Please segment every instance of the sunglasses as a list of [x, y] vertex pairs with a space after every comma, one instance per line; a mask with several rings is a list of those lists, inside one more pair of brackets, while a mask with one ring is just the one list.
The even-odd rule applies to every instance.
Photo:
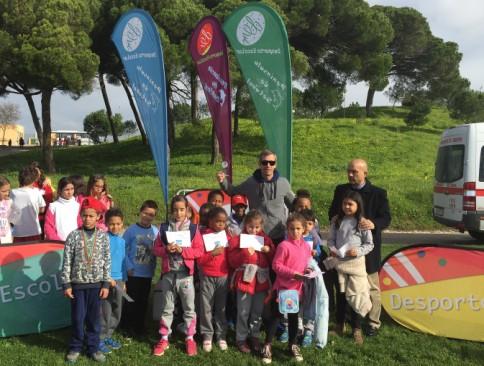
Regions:
[[276, 161], [262, 160], [261, 163], [261, 165], [266, 166], [271, 165], [269, 166], [274, 166], [276, 165]]

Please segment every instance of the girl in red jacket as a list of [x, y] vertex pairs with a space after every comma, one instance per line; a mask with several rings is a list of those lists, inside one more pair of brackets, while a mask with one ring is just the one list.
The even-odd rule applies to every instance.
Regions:
[[[227, 350], [226, 333], [227, 329], [226, 310], [226, 303], [228, 288], [228, 276], [229, 270], [226, 255], [226, 248], [230, 238], [226, 231], [227, 215], [226, 211], [220, 207], [214, 207], [208, 214], [208, 227], [201, 231], [204, 243], [204, 254], [197, 261], [200, 277], [200, 329], [203, 339], [203, 350], [209, 353], [212, 349], [212, 339], [214, 335], [217, 340], [219, 348], [223, 351]], [[212, 323], [212, 314], [214, 314], [214, 318]]]
[[[195, 264], [194, 260], [203, 253], [203, 242], [196, 225], [192, 224], [188, 216], [188, 202], [183, 195], [175, 195], [171, 202], [171, 220], [161, 225], [160, 230], [154, 245], [153, 254], [160, 257], [162, 261], [162, 274], [161, 281], [162, 294], [160, 327], [159, 332], [162, 339], [154, 346], [153, 355], [161, 357], [169, 346], [168, 338], [171, 332], [171, 328], [176, 299], [179, 295], [183, 311], [183, 317], [185, 325], [186, 339], [186, 351], [189, 356], [197, 355], [197, 347], [193, 337], [196, 330], [195, 293], [193, 278]], [[182, 239], [173, 239], [169, 234], [174, 231], [183, 232], [190, 236], [190, 247], [185, 246]]]
[[[270, 287], [269, 271], [274, 253], [274, 246], [271, 239], [263, 232], [263, 218], [260, 212], [256, 210], [251, 210], [244, 219], [242, 235], [231, 238], [228, 253], [228, 258], [231, 268], [235, 270], [231, 286], [236, 290], [237, 307], [236, 340], [237, 348], [243, 353], [251, 353], [247, 340], [250, 333], [250, 344], [257, 355], [260, 351], [260, 344], [259, 337], [265, 298]], [[248, 246], [243, 242], [251, 237], [258, 236], [264, 244], [257, 248], [252, 245]]]

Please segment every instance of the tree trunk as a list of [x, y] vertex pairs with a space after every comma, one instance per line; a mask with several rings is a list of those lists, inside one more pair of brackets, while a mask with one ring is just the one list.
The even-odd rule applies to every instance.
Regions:
[[234, 120], [233, 137], [238, 137], [239, 135], [239, 111], [240, 105], [241, 91], [241, 87], [239, 86], [236, 91], [235, 98], [234, 116]]
[[213, 165], [215, 165], [216, 161], [218, 160], [220, 156], [219, 145], [215, 130], [215, 127], [213, 123], [212, 125], [212, 135], [211, 139], [212, 143], [211, 152], [211, 162], [209, 162]]
[[370, 87], [368, 90], [366, 102], [366, 116], [369, 117], [371, 116], [371, 108], [372, 110], [373, 101], [376, 90]]
[[136, 123], [140, 132], [142, 140], [142, 143], [146, 145], [147, 144], [147, 140], [145, 131], [141, 122], [141, 120], [135, 104], [131, 93], [127, 84], [127, 82], [125, 78], [124, 77], [120, 77], [119, 79], [124, 89], [129, 101], [132, 110], [135, 118]]
[[198, 112], [198, 89], [197, 76], [195, 68], [192, 68], [190, 75], [191, 98], [191, 121], [194, 125], [199, 123]]
[[119, 140], [115, 128], [112, 115], [112, 112], [109, 100], [107, 93], [105, 84], [104, 79], [104, 74], [100, 72], [98, 72], [98, 78], [103, 98], [106, 109], [107, 117], [110, 125], [111, 133], [113, 138], [113, 142], [115, 143], [119, 143]]
[[41, 97], [42, 121], [43, 132], [42, 137], [42, 152], [43, 160], [45, 167], [46, 171], [50, 173], [55, 173], [55, 165], [51, 137], [51, 121], [50, 108], [51, 98], [53, 90], [51, 89], [42, 90]]
[[169, 81], [166, 81], [167, 106], [167, 116], [168, 140], [168, 144], [171, 150], [173, 148], [175, 139], [175, 122], [173, 116], [173, 112], [172, 105], [170, 104], [172, 93], [172, 92]]
[[27, 93], [23, 94], [27, 102], [31, 115], [32, 119], [37, 135], [38, 140], [40, 145], [43, 146], [43, 135], [42, 128], [35, 106], [32, 95]]

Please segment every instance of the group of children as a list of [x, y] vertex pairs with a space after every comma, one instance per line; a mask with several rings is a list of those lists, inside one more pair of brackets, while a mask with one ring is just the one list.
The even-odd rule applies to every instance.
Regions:
[[[155, 201], [147, 200], [141, 205], [138, 222], [123, 230], [123, 213], [114, 205], [103, 176], [91, 176], [85, 191], [81, 176], [60, 178], [57, 191], [58, 198], [47, 206], [43, 233], [46, 239], [66, 241], [61, 276], [65, 296], [71, 299], [72, 332], [67, 361], [76, 362], [86, 344], [88, 356], [97, 361], [104, 361], [107, 353], [122, 346], [112, 337], [119, 324], [133, 335], [145, 333], [144, 324], [157, 257], [161, 257], [160, 299], [159, 342], [153, 346], [153, 356], [162, 356], [169, 347], [175, 313], [181, 310], [182, 326], [177, 328], [185, 333], [186, 353], [191, 356], [197, 354], [196, 332], [200, 333], [203, 351], [210, 352], [214, 343], [223, 351], [227, 350], [227, 319], [235, 323], [236, 348], [241, 352], [259, 354], [264, 364], [272, 363], [272, 340], [281, 329], [281, 341], [288, 341], [289, 351], [296, 362], [304, 360], [299, 348], [298, 334], [302, 328], [302, 346], [314, 344], [323, 349], [326, 345], [328, 324], [328, 297], [322, 275], [326, 270], [337, 269], [344, 290], [350, 289], [346, 295], [348, 302], [359, 316], [364, 316], [371, 306], [367, 289], [360, 276], [364, 271], [364, 256], [373, 249], [371, 231], [358, 229], [358, 219], [363, 216], [363, 203], [358, 193], [352, 192], [345, 197], [340, 211], [331, 223], [327, 254], [323, 251], [318, 222], [312, 210], [309, 191], [298, 191], [286, 224], [286, 239], [276, 245], [263, 231], [264, 217], [256, 210], [248, 210], [247, 199], [240, 195], [232, 196], [232, 214], [222, 208], [224, 193], [216, 189], [209, 194], [208, 202], [200, 207], [199, 216], [193, 214], [184, 195], [176, 195], [171, 199], [169, 219], [158, 228], [153, 223], [159, 209]], [[40, 239], [42, 233], [39, 216], [46, 207], [42, 189], [33, 187], [42, 173], [31, 166], [23, 169], [19, 175], [20, 188], [10, 191], [10, 184], [6, 178], [0, 176], [0, 237], [3, 243]], [[265, 328], [265, 341], [261, 344], [261, 328]]]

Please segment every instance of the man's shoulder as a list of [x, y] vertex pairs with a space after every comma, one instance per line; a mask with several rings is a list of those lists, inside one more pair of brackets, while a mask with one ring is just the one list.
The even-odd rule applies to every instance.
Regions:
[[387, 193], [387, 191], [385, 189], [372, 184], [373, 183], [369, 182], [367, 184], [367, 189], [373, 193], [375, 194], [382, 195], [386, 195]]

